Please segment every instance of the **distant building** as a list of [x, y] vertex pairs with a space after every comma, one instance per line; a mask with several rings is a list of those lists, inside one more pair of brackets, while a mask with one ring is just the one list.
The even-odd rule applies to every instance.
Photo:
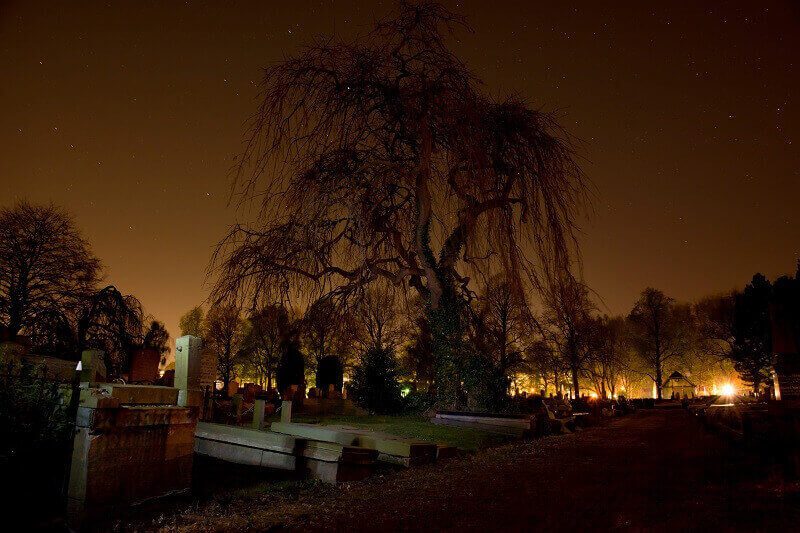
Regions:
[[677, 371], [674, 371], [664, 383], [662, 387], [662, 398], [673, 398], [678, 399], [691, 398], [695, 398], [696, 385], [690, 381], [684, 375]]

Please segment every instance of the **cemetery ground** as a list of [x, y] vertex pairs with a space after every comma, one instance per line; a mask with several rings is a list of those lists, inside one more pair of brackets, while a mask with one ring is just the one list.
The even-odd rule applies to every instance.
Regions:
[[[569, 435], [509, 443], [436, 464], [398, 471], [390, 469], [361, 482], [346, 483], [336, 486], [281, 477], [270, 479], [252, 477], [252, 471], [230, 469], [230, 465], [199, 461], [196, 486], [201, 486], [195, 500], [144, 511], [112, 526], [119, 530], [240, 531], [285, 530], [547, 530], [720, 530], [751, 531], [795, 529], [800, 517], [800, 483], [786, 482], [779, 466], [773, 462], [768, 451], [748, 449], [708, 430], [683, 409], [665, 410], [647, 410]], [[412, 432], [416, 421], [406, 420], [397, 426]], [[230, 483], [221, 483], [219, 473], [226, 470]], [[381, 424], [379, 416], [372, 423]]]

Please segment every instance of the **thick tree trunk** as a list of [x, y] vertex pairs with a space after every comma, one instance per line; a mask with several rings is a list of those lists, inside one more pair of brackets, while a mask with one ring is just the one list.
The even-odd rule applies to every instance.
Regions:
[[663, 382], [662, 369], [660, 363], [656, 369], [656, 385], [657, 399], [662, 400], [662, 388]]

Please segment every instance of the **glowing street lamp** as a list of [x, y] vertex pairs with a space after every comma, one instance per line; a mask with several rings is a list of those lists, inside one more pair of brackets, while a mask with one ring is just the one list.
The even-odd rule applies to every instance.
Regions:
[[727, 384], [723, 384], [721, 387], [721, 393], [723, 396], [730, 397], [734, 396], [736, 391], [735, 388], [732, 384], [728, 383]]

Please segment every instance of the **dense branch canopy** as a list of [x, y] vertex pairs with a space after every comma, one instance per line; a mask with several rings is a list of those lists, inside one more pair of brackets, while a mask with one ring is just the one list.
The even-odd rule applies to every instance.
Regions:
[[62, 209], [53, 205], [35, 205], [23, 201], [12, 207], [0, 210], [0, 326], [6, 326], [14, 336], [21, 331], [28, 334], [36, 327], [39, 320], [47, 321], [60, 313], [68, 312], [94, 291], [102, 273], [101, 263], [93, 254], [89, 245], [77, 229], [71, 216]]
[[498, 101], [486, 94], [470, 71], [444, 44], [445, 36], [462, 21], [436, 4], [402, 4], [398, 12], [355, 41], [317, 40], [297, 56], [265, 69], [261, 97], [236, 173], [236, 191], [245, 205], [261, 201], [258, 222], [234, 227], [218, 248], [213, 265], [220, 271], [215, 297], [276, 298], [276, 292], [301, 291], [344, 295], [378, 278], [413, 286], [435, 305], [446, 283], [467, 287], [469, 272], [500, 270], [516, 283], [533, 275], [538, 267], [568, 264], [573, 236], [573, 224], [584, 195], [584, 182], [567, 140], [552, 115], [532, 109], [515, 97]]

